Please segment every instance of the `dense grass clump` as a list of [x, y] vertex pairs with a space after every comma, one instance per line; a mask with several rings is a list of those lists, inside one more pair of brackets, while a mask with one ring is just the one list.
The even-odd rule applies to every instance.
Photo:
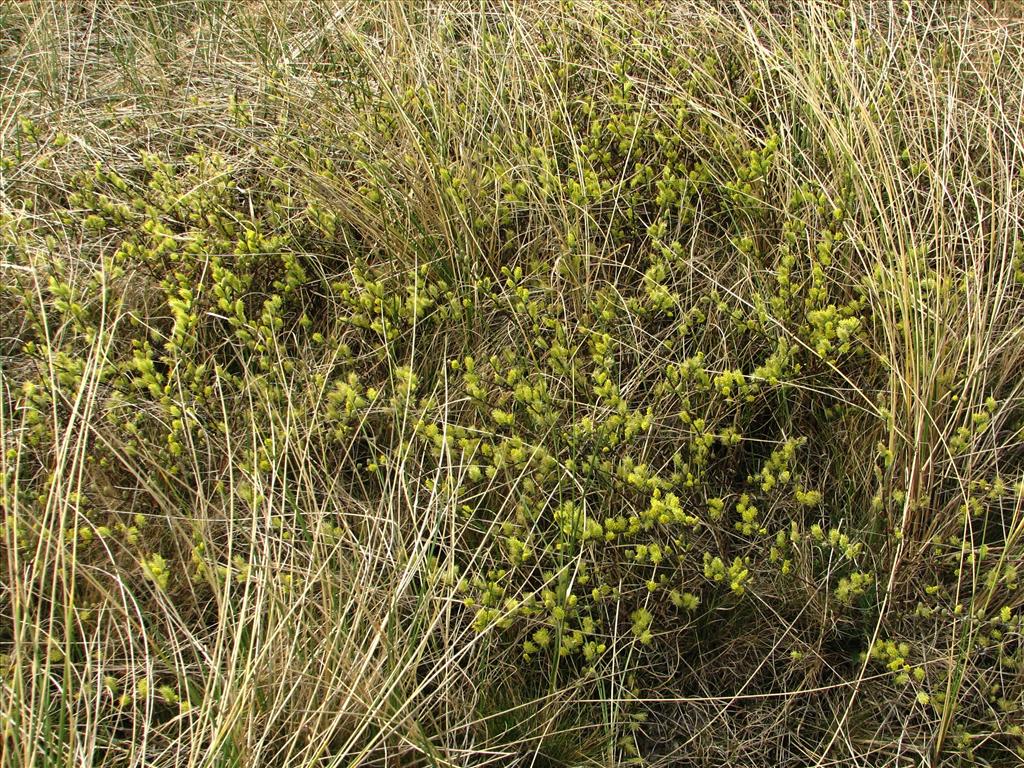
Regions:
[[0, 417], [3, 526], [0, 661], [3, 766], [70, 765], [162, 766], [1011, 765], [1024, 758], [1024, 65], [1024, 23], [979, 5], [545, 1], [522, 3], [146, 2], [74, 4], [37, 0], [0, 9]]

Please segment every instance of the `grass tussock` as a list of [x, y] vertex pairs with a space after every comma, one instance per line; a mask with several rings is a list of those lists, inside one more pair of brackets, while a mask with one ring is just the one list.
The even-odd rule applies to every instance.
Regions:
[[0, 551], [0, 750], [3, 765], [234, 766], [1009, 765], [1024, 758], [1024, 125], [1024, 23], [984, 5], [573, 1], [516, 3], [203, 2], [68, 3], [34, 0], [0, 7], [0, 467], [4, 541]]

